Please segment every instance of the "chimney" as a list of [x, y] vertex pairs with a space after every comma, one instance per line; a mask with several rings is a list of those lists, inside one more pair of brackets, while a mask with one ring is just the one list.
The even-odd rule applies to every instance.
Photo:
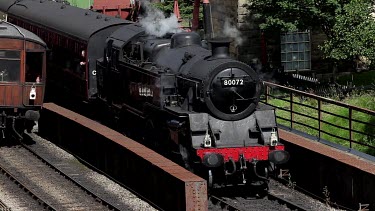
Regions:
[[227, 38], [223, 38], [221, 39], [215, 39], [209, 40], [209, 42], [211, 45], [212, 53], [212, 57], [215, 58], [228, 58], [230, 57], [229, 50], [230, 42], [231, 44], [232, 40]]

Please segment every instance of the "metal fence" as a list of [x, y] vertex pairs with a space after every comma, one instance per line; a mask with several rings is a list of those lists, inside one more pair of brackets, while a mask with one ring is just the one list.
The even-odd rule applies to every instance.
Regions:
[[375, 111], [354, 106], [312, 94], [303, 92], [269, 82], [264, 82], [265, 93], [262, 99], [263, 103], [276, 107], [277, 113], [278, 123], [295, 129], [300, 130], [314, 136], [346, 146], [357, 149], [366, 153], [375, 154]]

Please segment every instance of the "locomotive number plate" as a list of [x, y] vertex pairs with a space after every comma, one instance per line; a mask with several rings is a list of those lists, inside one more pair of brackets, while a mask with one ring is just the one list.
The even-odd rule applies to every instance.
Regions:
[[242, 78], [222, 78], [221, 81], [222, 86], [226, 87], [235, 86], [244, 86], [244, 79]]

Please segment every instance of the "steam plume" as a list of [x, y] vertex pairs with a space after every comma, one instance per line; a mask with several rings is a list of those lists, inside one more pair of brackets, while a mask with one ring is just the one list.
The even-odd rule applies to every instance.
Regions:
[[236, 45], [242, 45], [242, 44], [244, 40], [241, 36], [241, 32], [237, 29], [237, 27], [230, 23], [229, 19], [227, 17], [224, 24], [224, 28], [223, 30], [224, 36], [232, 38], [235, 40]]
[[176, 33], [182, 31], [179, 27], [179, 25], [177, 17], [173, 14], [170, 17], [166, 18], [162, 11], [159, 10], [155, 8], [150, 5], [149, 1], [145, 0], [142, 1], [142, 6], [145, 11], [145, 15], [141, 17], [140, 21], [139, 22], [145, 29], [147, 34], [158, 36], [156, 37], [161, 37], [167, 34], [168, 33]]

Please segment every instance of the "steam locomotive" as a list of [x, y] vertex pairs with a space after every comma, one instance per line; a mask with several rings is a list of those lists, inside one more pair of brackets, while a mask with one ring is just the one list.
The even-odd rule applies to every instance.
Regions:
[[[147, 35], [142, 27], [136, 24], [132, 24], [120, 28], [107, 39], [107, 46], [104, 57], [97, 62], [98, 84], [98, 98], [111, 107], [120, 119], [124, 119], [128, 131], [142, 127], [145, 143], [155, 142], [163, 148], [178, 152], [181, 157], [186, 168], [196, 170], [201, 173], [205, 171], [210, 185], [215, 184], [219, 181], [234, 183], [246, 183], [248, 179], [255, 178], [249, 174], [254, 173], [256, 179], [265, 178], [270, 163], [279, 164], [287, 161], [288, 155], [284, 150], [284, 146], [279, 143], [274, 108], [258, 105], [261, 86], [258, 76], [250, 66], [230, 58], [229, 53], [229, 42], [225, 40], [210, 40], [212, 51], [202, 47], [200, 36], [196, 33], [184, 32], [174, 34], [169, 38], [160, 38]], [[249, 172], [248, 166], [254, 167]]]
[[34, 121], [39, 120], [39, 111], [42, 106], [44, 96], [46, 51], [46, 44], [38, 37], [34, 34], [22, 28], [7, 22], [0, 21], [0, 111], [0, 141], [6, 140], [9, 141], [11, 137], [18, 139], [22, 139], [25, 128], [30, 132], [34, 125]]
[[156, 36], [149, 34], [140, 24], [111, 17], [51, 1], [22, 0], [17, 2], [9, 1], [0, 1], [0, 9], [7, 12], [9, 21], [34, 31], [43, 38], [50, 47], [54, 58], [49, 61], [49, 77], [60, 90], [68, 91], [70, 98], [100, 105], [100, 112], [109, 120], [122, 128], [127, 135], [139, 140], [166, 155], [179, 158], [183, 166], [208, 179], [208, 185], [246, 184], [259, 181], [266, 181], [269, 170], [276, 170], [275, 165], [287, 162], [289, 155], [279, 141], [275, 113], [274, 109], [259, 103], [261, 84], [257, 74], [250, 66], [230, 58], [227, 39], [210, 40], [211, 51], [202, 45], [201, 37], [193, 32], [182, 32]]

